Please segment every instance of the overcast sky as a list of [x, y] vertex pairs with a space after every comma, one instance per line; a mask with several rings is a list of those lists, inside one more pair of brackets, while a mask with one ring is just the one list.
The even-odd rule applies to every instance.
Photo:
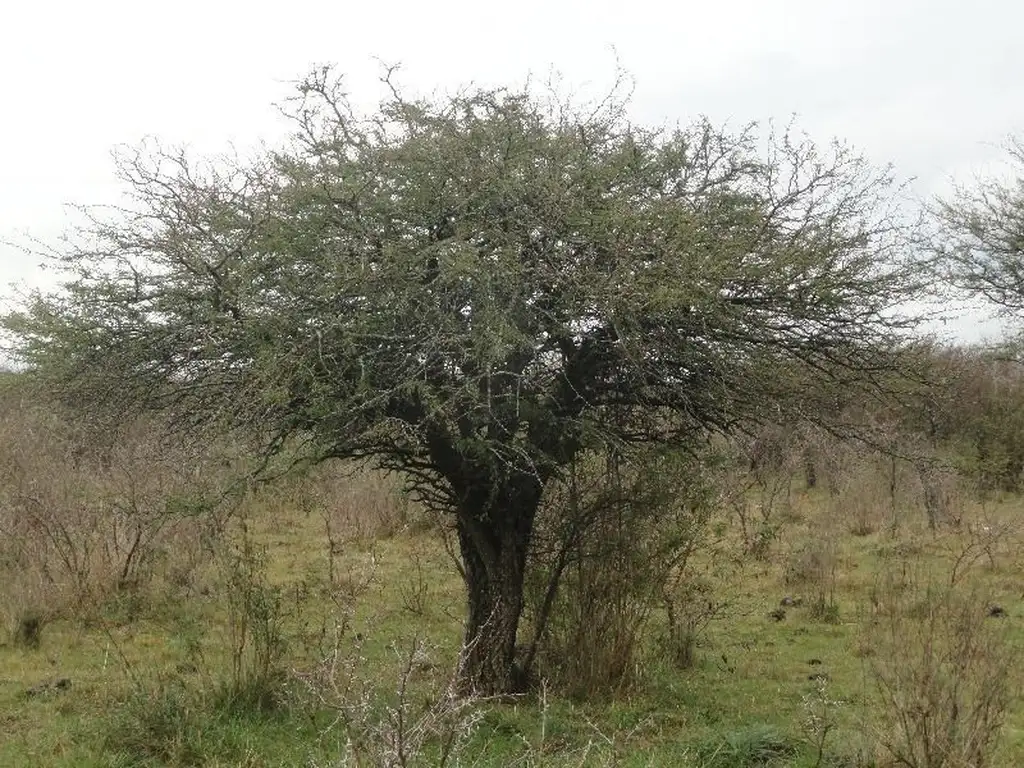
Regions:
[[[524, 0], [499, 4], [476, 2], [227, 2], [220, 0], [157, 2], [9, 0], [0, 16], [0, 240], [23, 239], [26, 232], [47, 242], [68, 226], [67, 202], [109, 202], [118, 193], [109, 152], [118, 144], [135, 144], [148, 135], [208, 152], [278, 140], [287, 129], [271, 105], [289, 96], [289, 84], [315, 64], [330, 62], [351, 75], [352, 92], [372, 98], [379, 59], [402, 65], [401, 82], [422, 93], [467, 84], [521, 83], [528, 74], [545, 75], [553, 68], [583, 92], [604, 90], [614, 78], [616, 59], [635, 77], [634, 117], [647, 122], [687, 121], [702, 114], [736, 125], [797, 114], [799, 126], [823, 143], [836, 135], [847, 140], [877, 163], [893, 162], [900, 176], [918, 178], [913, 189], [922, 196], [947, 190], [950, 177], [967, 181], [1000, 160], [1000, 144], [1010, 132], [1024, 133], [1024, 2], [1017, 0], [761, 0], [586, 2]], [[46, 284], [35, 260], [0, 242], [0, 283]], [[971, 317], [950, 323], [962, 337], [974, 339], [992, 328]]]

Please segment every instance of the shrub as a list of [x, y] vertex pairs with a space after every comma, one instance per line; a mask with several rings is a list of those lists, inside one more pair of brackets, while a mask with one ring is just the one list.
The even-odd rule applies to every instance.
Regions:
[[234, 711], [272, 711], [283, 705], [288, 675], [284, 662], [287, 647], [284, 625], [286, 610], [281, 588], [268, 584], [265, 574], [265, 552], [254, 545], [244, 533], [238, 548], [227, 553], [224, 562], [225, 578], [222, 586], [228, 609], [228, 637], [231, 656], [231, 676], [223, 685], [218, 695], [222, 708]]
[[869, 663], [881, 719], [879, 742], [898, 764], [912, 768], [983, 768], [991, 765], [1009, 699], [1008, 671], [1014, 661], [1004, 631], [997, 622], [987, 620], [988, 604], [982, 595], [953, 583], [919, 586], [912, 576], [887, 580], [875, 592], [875, 608], [870, 629], [874, 647]]
[[839, 611], [835, 595], [839, 562], [838, 543], [834, 533], [825, 529], [815, 538], [793, 551], [788, 558], [784, 578], [787, 585], [802, 586], [810, 590], [809, 608], [812, 618], [831, 623], [838, 621]]
[[331, 723], [321, 734], [321, 741], [332, 741], [338, 746], [337, 765], [353, 765], [377, 768], [459, 765], [470, 741], [482, 718], [484, 700], [458, 694], [457, 673], [440, 684], [431, 684], [424, 690], [414, 685], [417, 674], [429, 661], [432, 650], [417, 638], [404, 647], [393, 643], [392, 650], [398, 663], [397, 683], [390, 694], [381, 689], [379, 676], [364, 668], [360, 634], [352, 645], [348, 643], [347, 622], [343, 621], [336, 629], [333, 645], [314, 668], [297, 675], [314, 710], [330, 712], [333, 716]]
[[[638, 678], [643, 628], [659, 605], [667, 608], [675, 619], [683, 619], [694, 593], [687, 585], [695, 584], [690, 558], [704, 539], [712, 502], [710, 468], [677, 455], [650, 454], [625, 458], [614, 454], [603, 457], [593, 455], [573, 466], [565, 483], [553, 485], [544, 501], [531, 556], [527, 617], [535, 635], [525, 654], [527, 668], [538, 650], [542, 676], [574, 698], [613, 695], [629, 688]], [[698, 619], [684, 643], [690, 643], [704, 623]], [[687, 626], [676, 624], [675, 631], [686, 632]]]
[[[165, 441], [159, 425], [140, 422], [122, 425], [116, 435], [99, 436], [80, 427], [73, 418], [28, 393], [8, 388], [0, 390], [0, 580], [9, 586], [4, 595], [8, 617], [19, 612], [18, 603], [42, 602], [48, 615], [69, 614], [85, 617], [116, 593], [144, 590], [158, 573], [167, 577], [166, 583], [188, 584], [191, 570], [203, 563], [205, 538], [229, 507], [232, 497], [224, 494], [231, 473], [225, 466], [224, 446], [193, 446]], [[167, 553], [174, 550], [173, 567]]]
[[43, 627], [45, 623], [45, 615], [38, 610], [28, 609], [18, 615], [13, 635], [14, 645], [29, 649], [36, 649], [40, 648]]

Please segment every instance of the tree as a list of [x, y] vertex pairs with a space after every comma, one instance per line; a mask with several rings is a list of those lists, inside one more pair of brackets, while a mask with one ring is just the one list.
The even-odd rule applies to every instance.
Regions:
[[934, 248], [947, 268], [947, 273], [954, 285], [992, 303], [1003, 313], [1019, 323], [1024, 320], [1024, 140], [1011, 138], [1007, 147], [1011, 170], [1017, 177], [1006, 182], [994, 179], [981, 180], [974, 188], [959, 186], [951, 199], [939, 199], [933, 210], [939, 226], [938, 236]]
[[60, 294], [36, 297], [5, 324], [18, 337], [23, 361], [75, 403], [127, 413], [165, 409], [179, 428], [239, 429], [259, 436], [266, 457], [282, 453], [309, 461], [362, 458], [403, 474], [419, 498], [453, 516], [467, 589], [463, 683], [484, 694], [515, 690], [523, 681], [515, 652], [527, 555], [544, 486], [584, 450], [658, 444], [692, 446], [705, 434], [801, 407], [803, 381], [867, 382], [889, 370], [909, 316], [895, 312], [911, 284], [900, 228], [888, 206], [889, 179], [838, 144], [825, 153], [806, 140], [717, 130], [705, 121], [684, 129], [653, 130], [630, 124], [620, 97], [585, 108], [528, 90], [471, 90], [438, 100], [407, 100], [393, 87], [372, 114], [357, 113], [328, 69], [306, 79], [287, 111], [299, 127], [292, 145], [251, 162], [194, 163], [181, 153], [142, 151], [121, 159], [120, 171], [135, 201], [129, 208], [100, 216], [60, 257], [69, 275]]

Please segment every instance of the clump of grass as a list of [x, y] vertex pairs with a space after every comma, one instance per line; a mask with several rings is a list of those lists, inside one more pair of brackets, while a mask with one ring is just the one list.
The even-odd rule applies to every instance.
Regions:
[[773, 726], [761, 724], [742, 728], [705, 741], [698, 745], [696, 752], [701, 768], [762, 768], [785, 765], [787, 760], [795, 755], [797, 751], [795, 742]]
[[270, 713], [261, 712], [254, 707], [244, 710], [222, 697], [219, 689], [176, 675], [144, 682], [137, 680], [129, 697], [119, 704], [107, 718], [102, 736], [103, 764], [139, 766], [263, 765], [296, 764], [289, 760], [286, 764], [271, 759], [270, 755], [278, 752], [281, 738], [296, 739], [298, 744], [314, 745], [316, 736], [315, 726], [310, 718], [296, 711], [280, 710]]
[[210, 723], [209, 717], [195, 691], [191, 690], [180, 680], [159, 681], [154, 687], [136, 687], [129, 699], [125, 701], [111, 717], [106, 743], [106, 748], [121, 758], [135, 764], [155, 763], [171, 765], [203, 765], [210, 746], [203, 741]]
[[828, 624], [839, 624], [841, 616], [839, 604], [835, 601], [834, 596], [827, 599], [824, 595], [820, 595], [813, 600], [809, 607], [809, 615], [817, 621]]

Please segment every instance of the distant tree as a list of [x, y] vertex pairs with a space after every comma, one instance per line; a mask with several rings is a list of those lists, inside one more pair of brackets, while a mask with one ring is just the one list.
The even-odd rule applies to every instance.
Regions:
[[1024, 139], [1011, 138], [1007, 146], [1011, 177], [1005, 180], [985, 179], [972, 186], [960, 186], [951, 198], [938, 200], [934, 210], [940, 229], [935, 248], [955, 285], [990, 302], [1024, 330], [1024, 211]]
[[629, 123], [619, 97], [585, 108], [529, 90], [477, 89], [436, 100], [407, 100], [394, 88], [372, 114], [357, 113], [328, 69], [310, 75], [287, 110], [299, 128], [291, 145], [252, 162], [193, 163], [180, 153], [139, 151], [119, 163], [133, 201], [128, 208], [101, 215], [59, 255], [69, 276], [60, 293], [36, 296], [5, 325], [19, 340], [22, 361], [75, 405], [127, 413], [166, 410], [179, 428], [237, 429], [259, 437], [267, 457], [286, 452], [297, 459], [365, 458], [402, 474], [422, 501], [453, 515], [467, 590], [463, 684], [485, 694], [514, 691], [523, 681], [515, 650], [528, 548], [544, 486], [584, 450], [656, 444], [692, 446], [711, 430], [727, 431], [759, 418], [809, 411], [807, 381], [869, 385], [893, 367], [893, 352], [913, 320], [897, 310], [914, 284], [889, 202], [890, 179], [839, 145], [822, 152], [806, 140], [717, 130], [705, 121], [684, 129], [652, 130]]

